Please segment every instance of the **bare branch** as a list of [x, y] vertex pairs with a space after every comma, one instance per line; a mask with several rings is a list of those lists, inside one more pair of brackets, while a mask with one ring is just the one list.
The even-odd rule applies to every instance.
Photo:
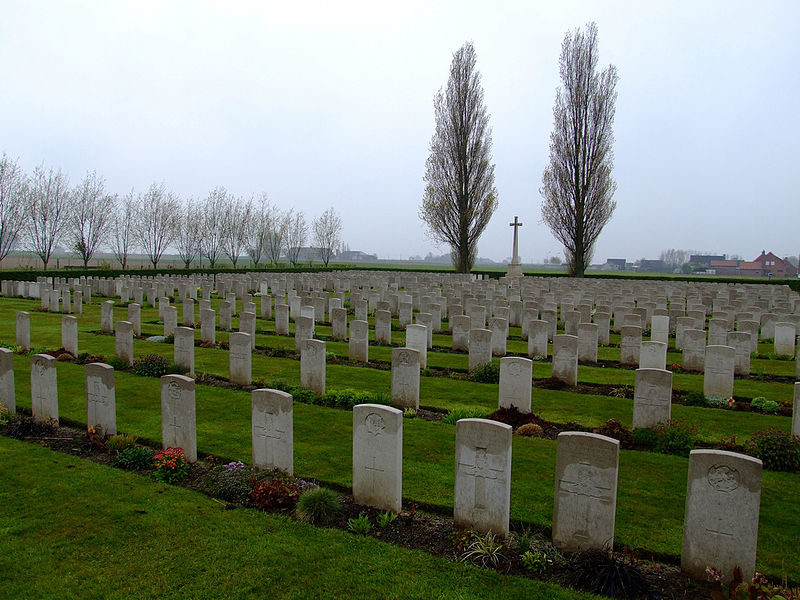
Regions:
[[73, 191], [71, 219], [69, 225], [69, 232], [72, 249], [80, 255], [85, 269], [98, 248], [108, 237], [113, 220], [113, 212], [115, 204], [115, 196], [105, 193], [105, 180], [93, 171], [87, 173], [83, 180]]
[[450, 245], [454, 266], [458, 272], [469, 272], [477, 257], [477, 242], [498, 205], [496, 189], [494, 185], [494, 166], [491, 162], [492, 141], [488, 115], [484, 105], [480, 74], [475, 68], [476, 56], [472, 44], [467, 42], [454, 54], [446, 90], [438, 93], [435, 99], [436, 129], [430, 144], [430, 155], [426, 163], [426, 187], [419, 215], [426, 224], [433, 239]]
[[0, 262], [5, 259], [9, 252], [13, 249], [17, 242], [24, 223], [27, 209], [27, 178], [17, 162], [10, 159], [4, 153], [0, 159]]
[[341, 219], [336, 213], [332, 206], [321, 215], [314, 219], [312, 226], [315, 243], [319, 250], [321, 258], [326, 268], [331, 258], [338, 253], [341, 242], [341, 236], [342, 224]]
[[56, 245], [60, 240], [68, 223], [70, 204], [70, 190], [67, 176], [59, 170], [55, 171], [51, 168], [47, 170], [41, 165], [35, 168], [30, 184], [28, 200], [29, 216], [26, 223], [28, 241], [33, 251], [41, 258], [45, 271]]
[[617, 72], [613, 64], [598, 74], [597, 25], [590, 22], [585, 33], [579, 30], [567, 33], [562, 44], [560, 71], [562, 86], [558, 89], [554, 106], [554, 123], [550, 145], [550, 162], [543, 175], [541, 193], [544, 198], [542, 206], [542, 218], [557, 239], [564, 245], [568, 268], [572, 275], [582, 277], [591, 260], [596, 239], [613, 214], [616, 204], [612, 199], [617, 186], [611, 176], [613, 165], [613, 124], [615, 112]]
[[164, 182], [160, 183], [152, 183], [146, 194], [139, 196], [135, 212], [134, 231], [140, 245], [152, 264], [153, 268], [157, 268], [159, 260], [174, 238], [176, 221], [179, 215], [180, 203], [177, 196], [167, 191]]
[[117, 199], [114, 214], [111, 239], [112, 251], [116, 259], [120, 262], [123, 270], [127, 268], [128, 255], [132, 253], [135, 248], [133, 226], [136, 204], [136, 197], [133, 189], [122, 198]]

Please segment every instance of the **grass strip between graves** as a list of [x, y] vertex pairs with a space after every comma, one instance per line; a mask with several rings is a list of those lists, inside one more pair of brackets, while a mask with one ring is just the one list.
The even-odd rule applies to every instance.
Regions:
[[0, 481], [0, 592], [4, 598], [234, 598], [277, 597], [289, 599], [324, 598], [440, 598], [444, 599], [521, 598], [589, 599], [593, 596], [545, 583], [484, 570], [336, 530], [318, 528], [285, 518], [250, 510], [224, 510], [222, 505], [200, 494], [0, 436], [3, 463]]
[[[676, 558], [681, 548], [688, 459], [645, 452], [621, 451], [615, 543]], [[296, 403], [294, 409], [294, 471], [301, 477], [318, 479], [348, 487], [352, 485], [352, 412]], [[439, 507], [446, 513], [452, 510], [455, 461], [455, 426], [408, 418], [404, 422], [403, 459], [403, 497]], [[800, 533], [800, 504], [789, 500], [800, 496], [800, 476], [764, 471], [759, 534], [758, 569], [774, 577], [800, 571], [800, 553], [792, 550]], [[198, 450], [217, 456], [249, 462], [251, 454], [249, 393], [196, 385]], [[511, 518], [549, 528], [552, 521], [556, 442], [515, 436], [512, 457]], [[115, 376], [118, 430], [160, 441], [160, 380], [118, 372]], [[85, 423], [85, 396], [82, 366], [67, 363], [58, 364], [59, 412], [63, 417]], [[30, 407], [30, 391], [26, 357], [15, 357], [18, 406]]]

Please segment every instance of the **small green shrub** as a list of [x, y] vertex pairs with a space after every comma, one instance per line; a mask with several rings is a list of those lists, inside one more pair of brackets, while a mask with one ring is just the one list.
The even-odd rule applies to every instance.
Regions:
[[189, 468], [188, 462], [182, 448], [178, 448], [168, 447], [167, 449], [156, 452], [152, 457], [154, 469], [153, 477], [157, 480], [163, 483], [173, 483], [178, 481], [184, 477], [188, 472]]
[[620, 442], [620, 448], [625, 449], [630, 449], [634, 447], [634, 440], [630, 430], [615, 418], [610, 419], [599, 428], [594, 429], [593, 432], [599, 434], [616, 439]]
[[800, 470], [800, 439], [793, 437], [790, 433], [777, 428], [769, 428], [755, 432], [745, 446], [746, 452], [751, 455], [762, 460], [764, 467], [769, 470], [794, 472]]
[[153, 450], [146, 447], [132, 447], [121, 451], [115, 458], [113, 463], [115, 467], [122, 468], [128, 470], [139, 471], [148, 470], [153, 468]]
[[515, 532], [512, 535], [513, 541], [516, 549], [519, 554], [524, 554], [529, 551], [532, 551], [536, 549], [536, 543], [542, 538], [528, 527], [527, 527], [521, 531]]
[[138, 440], [138, 436], [131, 434], [117, 434], [109, 437], [106, 442], [106, 446], [109, 452], [114, 454], [118, 454], [126, 449], [133, 448]]
[[317, 395], [314, 391], [306, 389], [300, 388], [294, 388], [291, 393], [294, 401], [309, 404], [315, 404], [316, 399]]
[[540, 575], [546, 571], [548, 567], [552, 565], [553, 561], [545, 552], [537, 550], [528, 550], [522, 554], [521, 559], [522, 564], [527, 570]]
[[733, 407], [734, 403], [732, 396], [727, 398], [725, 397], [709, 396], [705, 398], [705, 402], [706, 406], [714, 408], [725, 409], [729, 409]]
[[185, 375], [189, 373], [189, 369], [183, 365], [179, 365], [173, 362], [169, 362], [167, 367], [166, 374], [174, 374]]
[[407, 406], [404, 410], [404, 415], [403, 413], [404, 418], [410, 418], [408, 419], [414, 418], [417, 416], [417, 412], [414, 408], [408, 407]]
[[476, 368], [470, 373], [469, 378], [473, 381], [481, 383], [499, 383], [500, 371], [499, 365], [491, 362]]
[[296, 509], [297, 516], [304, 521], [315, 524], [324, 524], [329, 522], [336, 518], [341, 512], [341, 506], [339, 496], [336, 492], [330, 489], [321, 487], [313, 487], [301, 493], [298, 499]]
[[343, 408], [351, 408], [356, 405], [360, 404], [371, 403], [372, 397], [369, 393], [350, 389], [339, 390], [327, 392], [318, 398], [318, 403], [324, 406]]
[[161, 355], [155, 354], [149, 354], [142, 357], [135, 359], [131, 368], [132, 372], [140, 376], [159, 377], [168, 374], [170, 366], [169, 361]]
[[5, 405], [0, 405], [0, 425], [7, 425], [10, 421], [10, 413], [8, 409]]
[[775, 401], [766, 399], [765, 397], [756, 397], [751, 400], [751, 409], [755, 411], [767, 414], [778, 414], [780, 411], [780, 405]]
[[641, 428], [639, 429], [634, 429], [632, 432], [633, 439], [636, 446], [647, 448], [653, 448], [656, 444], [658, 440], [658, 434], [653, 428]]
[[354, 533], [364, 535], [370, 531], [371, 527], [368, 515], [364, 512], [361, 512], [357, 518], [352, 518], [348, 519], [348, 529]]
[[684, 402], [685, 406], [706, 406], [705, 397], [701, 392], [695, 391], [691, 391], [686, 394]]
[[107, 363], [116, 371], [123, 371], [128, 370], [131, 366], [128, 361], [115, 356], [109, 359]]
[[655, 428], [657, 435], [657, 441], [654, 447], [654, 451], [661, 453], [685, 457], [688, 457], [690, 452], [694, 449], [695, 445], [694, 437], [696, 433], [697, 427], [680, 421], [670, 421], [670, 424], [661, 424]]
[[378, 514], [376, 518], [376, 521], [379, 527], [384, 528], [388, 526], [392, 522], [397, 518], [397, 514], [391, 511], [385, 511]]
[[516, 430], [515, 434], [525, 437], [541, 437], [544, 432], [543, 428], [539, 424], [533, 423], [527, 423], [522, 425]]
[[485, 410], [478, 408], [455, 408], [448, 412], [443, 421], [446, 423], [455, 425], [458, 420], [469, 418], [483, 418], [485, 415]]

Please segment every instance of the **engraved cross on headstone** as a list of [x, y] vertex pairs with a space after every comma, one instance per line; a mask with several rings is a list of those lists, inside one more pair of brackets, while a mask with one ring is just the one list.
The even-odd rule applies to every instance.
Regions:
[[368, 464], [364, 466], [365, 471], [370, 475], [371, 485], [371, 490], [374, 494], [375, 490], [375, 481], [377, 473], [383, 473], [385, 469], [378, 468], [376, 465], [376, 456], [373, 456], [371, 466]]
[[574, 497], [578, 505], [574, 511], [576, 527], [575, 537], [588, 539], [589, 512], [589, 502], [595, 499], [608, 504], [611, 500], [610, 496], [611, 488], [598, 485], [594, 483], [595, 475], [593, 466], [588, 461], [580, 461], [573, 480], [564, 478], [559, 481], [559, 491]]
[[482, 510], [486, 510], [486, 480], [501, 480], [500, 474], [502, 474], [503, 470], [494, 468], [489, 465], [489, 458], [487, 454], [487, 448], [475, 447], [474, 464], [463, 463], [459, 463], [459, 467], [463, 467], [463, 473], [473, 477], [475, 482], [474, 505], [476, 509]]
[[267, 464], [275, 465], [274, 455], [276, 442], [269, 440], [283, 440], [286, 431], [279, 428], [277, 414], [269, 412], [264, 412], [264, 424], [259, 424], [254, 427], [258, 432], [257, 437], [261, 438], [265, 452]]

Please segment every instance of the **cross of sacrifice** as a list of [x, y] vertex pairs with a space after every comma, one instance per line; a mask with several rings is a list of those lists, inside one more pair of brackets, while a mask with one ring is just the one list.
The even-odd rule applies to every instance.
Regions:
[[517, 216], [514, 217], [514, 222], [508, 225], [514, 228], [513, 239], [513, 246], [512, 263], [519, 263], [518, 250], [518, 228], [524, 225], [519, 221]]

